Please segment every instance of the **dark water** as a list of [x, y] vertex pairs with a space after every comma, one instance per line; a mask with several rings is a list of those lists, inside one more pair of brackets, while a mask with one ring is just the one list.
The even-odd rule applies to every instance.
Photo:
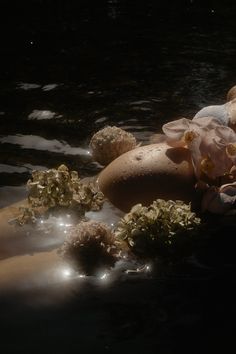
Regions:
[[123, 127], [136, 135], [139, 141], [147, 143], [150, 135], [154, 132], [159, 132], [163, 123], [181, 116], [190, 117], [205, 105], [224, 103], [227, 90], [235, 83], [235, 46], [233, 8], [210, 4], [198, 5], [194, 2], [178, 2], [174, 5], [170, 3], [159, 5], [152, 1], [143, 4], [121, 1], [103, 1], [101, 5], [93, 6], [91, 4], [60, 1], [57, 6], [52, 2], [33, 1], [29, 7], [28, 1], [8, 12], [5, 21], [1, 53], [2, 61], [1, 74], [0, 142], [1, 146], [0, 185], [1, 207], [24, 195], [23, 186], [32, 169], [39, 166], [47, 168], [66, 162], [70, 167], [78, 169], [82, 176], [94, 174], [98, 171], [96, 166], [84, 155], [83, 151], [76, 152], [73, 148], [87, 148], [91, 135], [100, 128], [107, 124]]
[[[33, 168], [51, 168], [65, 162], [70, 168], [79, 170], [81, 176], [92, 176], [99, 172], [99, 166], [92, 161], [87, 153], [89, 140], [94, 132], [106, 125], [116, 125], [133, 133], [139, 141], [146, 144], [153, 133], [159, 132], [163, 123], [181, 116], [191, 117], [205, 105], [224, 103], [228, 89], [236, 83], [236, 43], [234, 13], [236, 6], [229, 0], [220, 5], [213, 1], [184, 1], [170, 2], [109, 0], [95, 5], [85, 1], [36, 1], [14, 4], [14, 9], [4, 0], [2, 24], [0, 103], [0, 206], [6, 206], [26, 195], [25, 184]], [[218, 240], [214, 250], [205, 256], [215, 260], [211, 269], [194, 268], [163, 279], [141, 280], [124, 283], [116, 283], [104, 290], [87, 284], [83, 293], [76, 288], [68, 286], [64, 302], [52, 305], [55, 293], [60, 292], [60, 286], [54, 284], [46, 290], [49, 305], [33, 303], [27, 299], [44, 297], [45, 288], [17, 294], [17, 302], [14, 294], [0, 297], [2, 318], [0, 327], [6, 338], [10, 331], [13, 339], [3, 341], [5, 353], [32, 352], [70, 353], [76, 342], [77, 352], [90, 353], [93, 349], [105, 353], [131, 352], [144, 353], [213, 353], [214, 349], [220, 346], [225, 349], [233, 338], [232, 328], [235, 320], [233, 290], [235, 276], [232, 252]]]

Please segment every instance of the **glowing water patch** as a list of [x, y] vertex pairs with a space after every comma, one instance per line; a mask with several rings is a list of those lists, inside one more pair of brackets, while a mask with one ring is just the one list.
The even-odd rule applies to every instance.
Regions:
[[21, 173], [28, 172], [28, 169], [20, 166], [16, 166], [4, 164], [0, 164], [0, 173]]
[[61, 153], [67, 155], [76, 155], [89, 156], [89, 151], [85, 149], [78, 147], [72, 147], [64, 141], [60, 141], [55, 139], [49, 140], [39, 136], [33, 135], [24, 135], [18, 134], [16, 135], [11, 135], [5, 136], [0, 138], [0, 143], [8, 143], [12, 144], [19, 145], [23, 148], [28, 149], [32, 149], [44, 151], [48, 151], [57, 153]]
[[97, 123], [101, 123], [107, 121], [108, 119], [108, 117], [102, 117], [98, 119], [94, 122], [97, 124]]
[[58, 84], [46, 84], [48, 85], [44, 85], [42, 88], [43, 91], [50, 91], [54, 89], [60, 85]]
[[72, 273], [73, 275], [72, 268], [71, 270], [68, 266], [68, 268], [65, 268], [61, 270], [61, 274], [63, 278], [67, 278], [71, 277]]
[[128, 103], [131, 105], [135, 105], [135, 106], [149, 103], [151, 102], [148, 100], [137, 100], [139, 101], [135, 101]]
[[100, 277], [101, 280], [106, 280], [108, 278], [109, 274], [107, 273], [103, 273]]
[[22, 166], [17, 166], [5, 164], [0, 164], [0, 173], [10, 173], [8, 174], [15, 173], [25, 173], [34, 170], [46, 170], [46, 167], [37, 165], [26, 164]]
[[32, 83], [27, 83], [21, 82], [17, 84], [17, 88], [20, 89], [28, 91], [27, 90], [37, 89], [41, 87], [41, 85]]
[[33, 110], [28, 116], [29, 120], [46, 120], [56, 118], [62, 117], [62, 115], [58, 115], [58, 114], [49, 110]]

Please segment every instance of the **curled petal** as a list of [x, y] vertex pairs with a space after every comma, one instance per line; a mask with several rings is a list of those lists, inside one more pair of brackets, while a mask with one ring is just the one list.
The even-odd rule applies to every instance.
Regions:
[[221, 125], [219, 121], [219, 120], [212, 116], [208, 116], [196, 117], [196, 116], [192, 119], [192, 123], [196, 125], [202, 129], [206, 130], [210, 130], [216, 128], [216, 127]]
[[[222, 142], [220, 138], [216, 133], [216, 129], [212, 130], [205, 135], [202, 140], [200, 149], [203, 157], [207, 158], [209, 162], [208, 165], [209, 168], [207, 173], [208, 177], [213, 178], [213, 179], [224, 175], [228, 173], [232, 166], [232, 160], [227, 156], [225, 146]], [[223, 128], [228, 128], [226, 127], [220, 127]]]
[[189, 126], [191, 121], [190, 120], [185, 118], [182, 118], [177, 120], [169, 122], [163, 125], [162, 129], [164, 133], [165, 133], [167, 137], [173, 140], [180, 141], [184, 135], [185, 131], [189, 129]]
[[215, 128], [215, 133], [218, 138], [219, 138], [217, 142], [220, 144], [227, 145], [228, 143], [232, 143], [236, 142], [236, 133], [229, 127], [223, 126], [219, 126]]

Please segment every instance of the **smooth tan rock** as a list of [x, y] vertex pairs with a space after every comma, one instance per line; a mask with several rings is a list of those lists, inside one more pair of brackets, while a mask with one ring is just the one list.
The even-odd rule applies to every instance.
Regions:
[[178, 199], [188, 202], [194, 202], [196, 198], [195, 186], [195, 178], [190, 156], [189, 150], [182, 147], [171, 147], [164, 142], [159, 144], [153, 144], [137, 148], [122, 155], [109, 164], [98, 176], [97, 182], [101, 190], [111, 203], [120, 209], [126, 212], [134, 205], [138, 203], [145, 205], [149, 205], [157, 198], [177, 200]]

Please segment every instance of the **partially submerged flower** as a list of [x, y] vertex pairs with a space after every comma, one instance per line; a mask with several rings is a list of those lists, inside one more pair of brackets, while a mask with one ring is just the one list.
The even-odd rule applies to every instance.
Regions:
[[119, 255], [119, 248], [114, 234], [111, 230], [105, 223], [91, 220], [82, 222], [73, 228], [71, 232], [67, 237], [63, 245], [59, 251], [60, 255], [74, 267], [74, 269], [85, 275], [92, 275], [98, 272], [99, 269], [102, 270], [112, 267], [118, 259]]
[[160, 199], [156, 199], [149, 207], [145, 207], [140, 204], [135, 205], [128, 214], [127, 214], [121, 219], [115, 232], [116, 236], [127, 243], [131, 250], [137, 255], [144, 258], [154, 258], [158, 256], [175, 259], [184, 255], [189, 251], [189, 247], [193, 241], [193, 237], [198, 231], [201, 221], [190, 209], [190, 205], [185, 204], [181, 201], [167, 201]]
[[122, 154], [137, 147], [136, 139], [133, 135], [118, 127], [114, 126], [108, 126], [95, 133], [91, 139], [90, 143], [90, 147], [93, 158], [102, 165], [106, 165]]

